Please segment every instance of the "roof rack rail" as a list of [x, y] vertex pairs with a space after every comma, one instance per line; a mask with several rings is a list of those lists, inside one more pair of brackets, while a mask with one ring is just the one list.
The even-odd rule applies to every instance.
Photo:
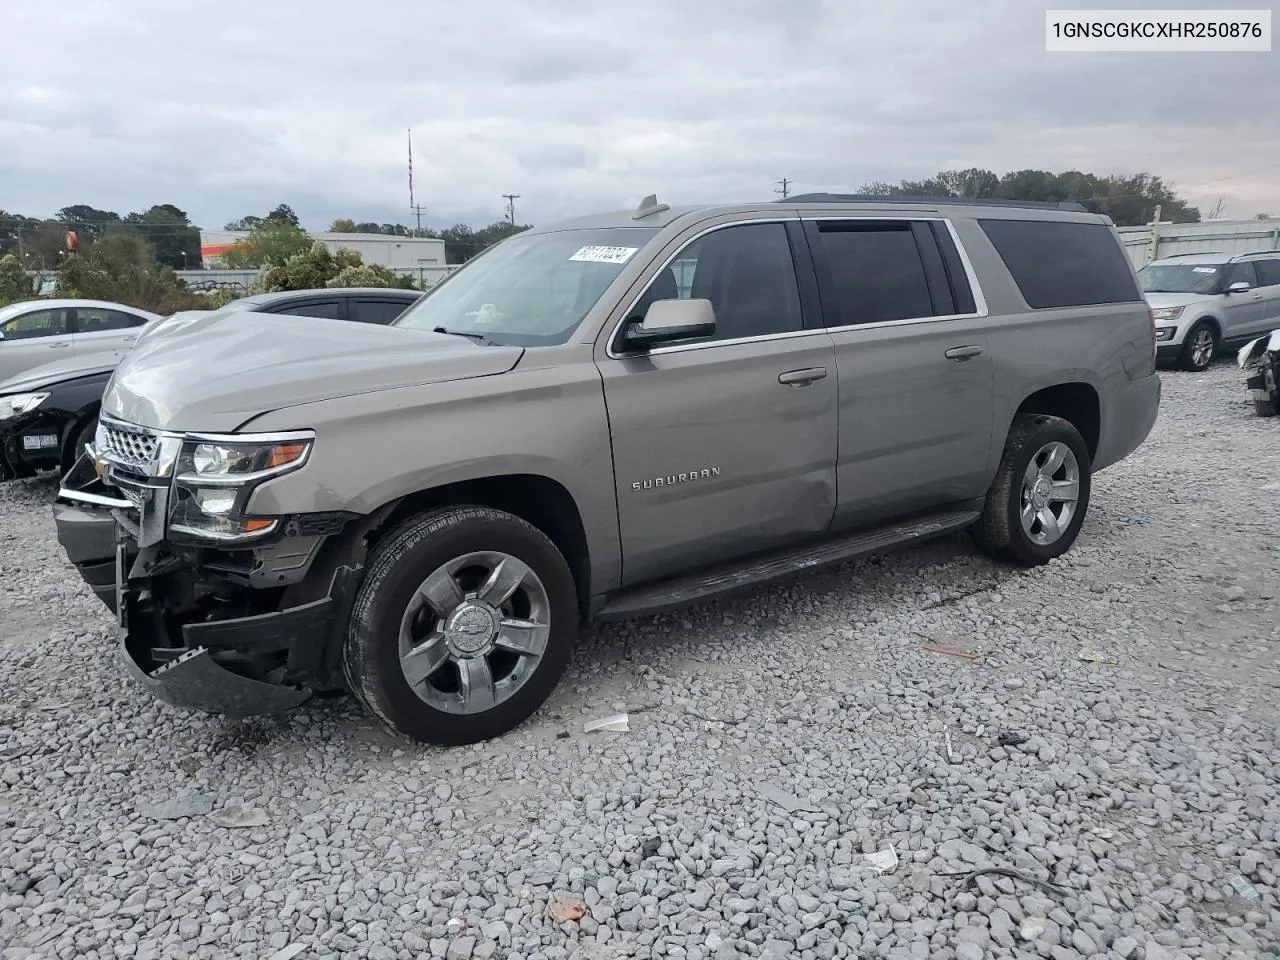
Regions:
[[1192, 252], [1176, 253], [1164, 255], [1158, 258], [1162, 260], [1186, 257], [1223, 256], [1226, 252], [1218, 250], [1201, 250]]
[[859, 203], [889, 205], [965, 205], [1059, 210], [1077, 212], [1089, 212], [1082, 204], [1075, 202], [1056, 202], [1024, 201], [982, 198], [937, 197], [922, 196], [838, 194], [826, 193], [811, 193], [792, 196], [776, 202], [785, 203]]

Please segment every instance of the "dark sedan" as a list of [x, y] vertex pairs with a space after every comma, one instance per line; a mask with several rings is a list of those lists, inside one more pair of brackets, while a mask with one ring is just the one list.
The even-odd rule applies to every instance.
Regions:
[[[31, 475], [41, 469], [56, 469], [65, 474], [97, 430], [97, 414], [105, 388], [120, 357], [108, 352], [38, 366], [0, 383], [0, 481]], [[391, 288], [328, 288], [318, 290], [277, 292], [242, 298], [225, 305], [222, 310], [242, 310], [268, 314], [288, 314], [387, 325], [423, 295], [420, 291]], [[142, 330], [142, 336], [165, 320], [149, 322]]]

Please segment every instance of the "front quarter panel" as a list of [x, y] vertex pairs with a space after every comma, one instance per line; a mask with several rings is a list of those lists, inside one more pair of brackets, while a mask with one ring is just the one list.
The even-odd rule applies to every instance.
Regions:
[[261, 516], [330, 511], [367, 514], [403, 497], [461, 481], [514, 474], [536, 474], [561, 483], [578, 505], [590, 553], [593, 591], [616, 587], [621, 566], [609, 428], [600, 376], [586, 344], [528, 350], [518, 365], [509, 373], [307, 403], [265, 414], [242, 426], [244, 433], [313, 428], [318, 439], [304, 468], [269, 481], [255, 491], [247, 510]]

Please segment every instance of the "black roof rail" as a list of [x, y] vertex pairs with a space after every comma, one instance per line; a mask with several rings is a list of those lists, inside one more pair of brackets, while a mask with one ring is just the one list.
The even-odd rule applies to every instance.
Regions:
[[782, 203], [860, 203], [886, 205], [966, 205], [1017, 208], [1046, 209], [1076, 212], [1089, 212], [1082, 204], [1075, 202], [1058, 202], [1024, 201], [982, 198], [935, 197], [898, 195], [888, 196], [849, 194], [810, 193], [792, 196], [776, 202]]
[[1172, 259], [1184, 257], [1225, 256], [1224, 251], [1214, 250], [1203, 250], [1201, 251], [1169, 254], [1159, 257], [1160, 260]]

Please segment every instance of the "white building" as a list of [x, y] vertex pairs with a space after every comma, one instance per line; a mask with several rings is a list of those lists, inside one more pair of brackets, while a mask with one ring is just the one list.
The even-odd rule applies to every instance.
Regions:
[[[439, 239], [406, 237], [382, 234], [321, 232], [310, 234], [313, 239], [324, 243], [330, 251], [346, 248], [359, 253], [366, 264], [386, 266], [402, 273], [424, 271], [431, 273], [437, 272], [446, 265], [445, 243]], [[208, 268], [217, 267], [216, 261], [224, 251], [248, 236], [248, 232], [223, 231], [201, 231], [201, 249], [203, 264]]]

